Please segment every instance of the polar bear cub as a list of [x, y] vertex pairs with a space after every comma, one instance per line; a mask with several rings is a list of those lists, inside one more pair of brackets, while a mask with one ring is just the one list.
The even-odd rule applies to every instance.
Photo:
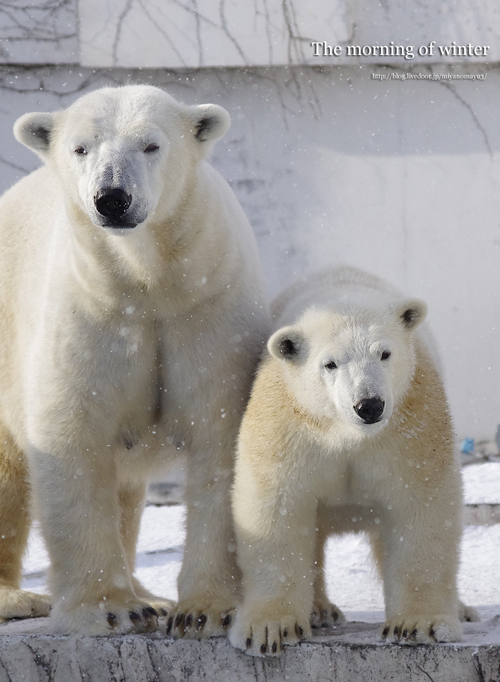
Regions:
[[[327, 600], [323, 573], [324, 544], [330, 534], [367, 531], [383, 581], [387, 615], [381, 633], [384, 639], [410, 643], [458, 641], [462, 635], [456, 581], [461, 533], [461, 476], [454, 454], [452, 425], [443, 387], [432, 352], [419, 328], [427, 313], [424, 301], [404, 298], [377, 277], [347, 267], [322, 271], [292, 285], [275, 301], [273, 311], [277, 329], [268, 342], [268, 354], [261, 364], [240, 432], [233, 495], [233, 502], [240, 566], [243, 573], [244, 599], [229, 637], [233, 645], [255, 655], [280, 653], [283, 644], [291, 644], [310, 634], [310, 613], [313, 625], [343, 619], [340, 611]], [[477, 615], [471, 608], [465, 615], [472, 619]]]
[[19, 590], [21, 560], [30, 523], [28, 470], [51, 560], [52, 620], [55, 632], [93, 634], [147, 631], [158, 625], [154, 608], [167, 609], [170, 604], [148, 592], [134, 577], [135, 547], [148, 478], [178, 453], [187, 455], [187, 533], [183, 564], [178, 581], [179, 603], [170, 611], [170, 630], [174, 635], [200, 637], [225, 633], [240, 588], [230, 507], [234, 446], [257, 360], [268, 335], [270, 322], [256, 243], [250, 226], [229, 185], [204, 160], [212, 145], [229, 128], [229, 113], [217, 105], [186, 106], [156, 87], [139, 85], [97, 90], [81, 98], [64, 111], [26, 114], [15, 123], [15, 137], [41, 157], [45, 165], [12, 187], [0, 200], [0, 542], [0, 618], [48, 614], [49, 599]]

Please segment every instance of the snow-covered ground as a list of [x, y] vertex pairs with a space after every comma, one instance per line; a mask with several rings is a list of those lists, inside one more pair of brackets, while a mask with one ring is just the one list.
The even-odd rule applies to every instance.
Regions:
[[[500, 612], [500, 524], [490, 526], [467, 526], [464, 531], [459, 582], [460, 595], [464, 602], [479, 609], [484, 624], [467, 625], [466, 630], [482, 641], [500, 643], [500, 630], [495, 618]], [[332, 539], [328, 542], [326, 568], [330, 597], [345, 613], [348, 619], [371, 623], [383, 621], [384, 606], [382, 588], [370, 558], [369, 546], [362, 536], [347, 535], [339, 539]], [[145, 509], [142, 521], [137, 553], [137, 575], [146, 587], [156, 593], [175, 599], [177, 595], [176, 580], [181, 565], [184, 530], [185, 508], [181, 505], [160, 507], [150, 506]], [[463, 467], [465, 503], [500, 503], [500, 463], [487, 463]], [[34, 528], [30, 537], [28, 552], [25, 562], [23, 588], [40, 592], [46, 590], [44, 572], [49, 560], [38, 529]]]
[[500, 504], [500, 463], [494, 462], [486, 462], [488, 463], [470, 465], [463, 467], [462, 471], [464, 487], [464, 499], [466, 504]]

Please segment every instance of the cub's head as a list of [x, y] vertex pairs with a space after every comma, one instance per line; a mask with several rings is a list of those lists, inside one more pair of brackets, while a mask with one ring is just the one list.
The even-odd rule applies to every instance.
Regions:
[[213, 104], [183, 106], [157, 87], [136, 85], [117, 88], [105, 88], [83, 96], [67, 109], [53, 113], [28, 113], [16, 121], [13, 132], [19, 141], [34, 151], [56, 171], [69, 201], [97, 226], [118, 230], [131, 229], [153, 217], [159, 222], [173, 213], [182, 197], [189, 191], [188, 183], [196, 176], [196, 166], [207, 153], [213, 141], [225, 133], [230, 125], [229, 115], [223, 108]]
[[415, 373], [414, 332], [426, 316], [427, 308], [424, 302], [417, 300], [404, 300], [393, 304], [363, 307], [344, 305], [331, 310], [323, 308], [309, 308], [296, 324], [284, 327], [275, 332], [268, 342], [268, 350], [272, 356], [282, 362], [286, 381], [298, 403], [313, 416], [331, 418], [340, 429], [344, 425], [350, 432], [354, 429], [358, 436], [375, 434], [385, 426], [408, 389]]

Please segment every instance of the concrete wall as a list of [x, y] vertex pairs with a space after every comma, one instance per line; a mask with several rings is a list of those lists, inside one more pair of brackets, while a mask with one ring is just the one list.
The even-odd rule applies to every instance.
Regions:
[[[39, 0], [28, 10], [13, 0], [0, 7], [0, 131], [0, 187], [1, 191], [38, 164], [36, 158], [13, 140], [11, 129], [16, 117], [29, 110], [50, 110], [65, 106], [85, 92], [108, 83], [147, 82], [165, 87], [176, 97], [188, 103], [214, 101], [229, 109], [234, 124], [215, 149], [212, 162], [232, 184], [256, 231], [271, 294], [286, 284], [293, 276], [332, 262], [352, 263], [384, 276], [405, 290], [428, 300], [432, 327], [442, 354], [450, 401], [459, 437], [492, 438], [500, 421], [500, 304], [499, 151], [500, 69], [494, 60], [500, 57], [500, 10], [494, 0], [410, 4], [399, 0], [376, 3], [316, 0], [307, 13], [302, 2], [255, 2], [255, 13], [247, 16], [235, 0], [204, 3], [202, 13], [193, 2], [117, 0]], [[435, 47], [433, 57], [379, 59], [346, 57], [346, 45], [403, 45], [417, 47], [434, 40], [438, 46], [456, 43], [490, 47], [487, 55], [455, 58], [441, 57]], [[311, 41], [324, 41], [342, 48], [341, 57], [315, 57]], [[444, 78], [450, 76], [480, 76], [482, 80]]]

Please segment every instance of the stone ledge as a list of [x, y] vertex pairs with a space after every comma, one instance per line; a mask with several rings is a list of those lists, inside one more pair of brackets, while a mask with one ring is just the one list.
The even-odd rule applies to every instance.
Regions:
[[351, 622], [335, 630], [330, 630], [285, 651], [280, 659], [254, 659], [234, 650], [224, 638], [200, 641], [174, 640], [158, 634], [92, 638], [56, 636], [45, 633], [47, 622], [40, 619], [2, 625], [0, 635], [0, 682], [277, 682], [373, 682], [389, 680], [411, 682], [497, 682], [500, 678], [500, 645], [473, 643], [488, 631], [495, 640], [498, 633], [498, 616], [484, 624], [466, 624], [465, 642], [456, 645], [406, 646], [375, 644], [379, 627], [375, 624]]
[[488, 526], [500, 523], [500, 504], [489, 503], [491, 504], [480, 503], [478, 504], [470, 504], [464, 505], [463, 520], [464, 525], [483, 525]]

